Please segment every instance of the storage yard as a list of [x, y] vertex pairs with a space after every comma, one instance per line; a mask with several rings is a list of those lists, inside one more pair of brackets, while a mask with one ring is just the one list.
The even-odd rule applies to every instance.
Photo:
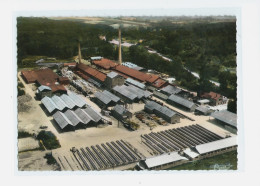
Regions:
[[[19, 110], [18, 117], [18, 130], [30, 133], [35, 137], [19, 140], [21, 144], [20, 151], [29, 151], [36, 148], [46, 149], [42, 141], [37, 141], [35, 136], [42, 130], [50, 131], [58, 141], [61, 147], [51, 150], [51, 156], [55, 157], [55, 167], [50, 170], [56, 169], [76, 171], [113, 170], [123, 170], [130, 169], [141, 170], [145, 169], [152, 170], [158, 170], [209, 157], [237, 149], [236, 134], [237, 116], [226, 111], [220, 111], [214, 112], [209, 105], [220, 105], [226, 103], [221, 95], [211, 92], [199, 98], [190, 92], [168, 82], [159, 72], [153, 73], [130, 62], [125, 63], [113, 61], [99, 56], [90, 58], [88, 65], [81, 63], [81, 56], [78, 62], [71, 65], [64, 65], [56, 69], [57, 73], [48, 68], [28, 71], [24, 70], [18, 73], [18, 78], [23, 85], [26, 94], [24, 97], [32, 97], [25, 100], [29, 108], [24, 111]], [[36, 153], [38, 149], [29, 157], [34, 163], [43, 153]], [[25, 161], [19, 161], [19, 169], [24, 170], [26, 166]], [[26, 104], [24, 99], [18, 99], [20, 105]], [[30, 169], [34, 170], [40, 167], [31, 165]], [[33, 142], [32, 146], [28, 145], [28, 140]]]

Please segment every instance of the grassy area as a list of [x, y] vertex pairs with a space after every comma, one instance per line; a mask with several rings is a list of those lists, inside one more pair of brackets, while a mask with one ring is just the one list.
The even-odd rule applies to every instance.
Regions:
[[216, 167], [220, 166], [231, 165], [231, 167], [225, 169], [236, 170], [237, 170], [237, 151], [232, 151], [223, 154], [208, 158], [200, 160], [185, 164], [174, 167], [167, 169], [168, 170], [214, 170], [214, 166]]

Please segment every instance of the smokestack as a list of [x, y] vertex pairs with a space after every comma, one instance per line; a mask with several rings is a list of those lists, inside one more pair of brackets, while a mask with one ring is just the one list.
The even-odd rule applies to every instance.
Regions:
[[78, 58], [80, 64], [81, 62], [81, 53], [80, 42], [78, 42]]
[[119, 25], [119, 55], [118, 60], [120, 65], [122, 65], [122, 59], [121, 46], [121, 28]]

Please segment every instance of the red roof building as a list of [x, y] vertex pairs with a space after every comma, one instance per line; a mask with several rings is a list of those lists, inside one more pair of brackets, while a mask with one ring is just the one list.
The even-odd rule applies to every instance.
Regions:
[[166, 86], [167, 85], [169, 84], [165, 81], [166, 80], [160, 79], [157, 80], [151, 85], [157, 88], [161, 88]]
[[76, 62], [71, 62], [73, 63], [64, 63], [63, 66], [66, 67], [75, 67], [76, 66]]
[[97, 66], [105, 69], [108, 70], [118, 65], [117, 63], [111, 60], [104, 58], [100, 59], [102, 60], [93, 60], [93, 63]]
[[220, 94], [216, 93], [211, 91], [212, 92], [206, 93], [202, 93], [200, 96], [200, 97], [205, 98], [210, 100], [211, 104], [212, 105], [216, 105], [225, 104], [227, 102], [227, 98], [226, 98]]
[[71, 82], [70, 81], [68, 77], [59, 77], [58, 80], [59, 83], [63, 85], [67, 85]]
[[159, 76], [151, 74], [147, 74], [143, 72], [138, 71], [134, 69], [121, 65], [118, 65], [114, 67], [114, 70], [120, 73], [121, 74], [123, 74], [136, 80], [138, 80], [142, 82], [147, 82], [152, 83], [156, 81], [158, 78], [159, 80]]
[[101, 82], [104, 82], [106, 78], [106, 74], [103, 73], [91, 67], [81, 63], [77, 64], [77, 69], [82, 73], [95, 79]]
[[48, 68], [44, 69], [43, 69], [28, 71], [22, 71], [21, 73], [27, 84], [28, 83], [32, 83], [37, 82], [41, 85], [45, 85], [55, 83], [59, 77], [59, 76], [50, 69]]
[[38, 83], [39, 85], [43, 85], [51, 87], [53, 93], [58, 91], [67, 92], [67, 91], [63, 85], [59, 85], [55, 84], [61, 78], [62, 81], [66, 80], [62, 77], [60, 77], [50, 69], [48, 68], [44, 69], [35, 70], [27, 71], [21, 71], [21, 74], [24, 79], [26, 83]]

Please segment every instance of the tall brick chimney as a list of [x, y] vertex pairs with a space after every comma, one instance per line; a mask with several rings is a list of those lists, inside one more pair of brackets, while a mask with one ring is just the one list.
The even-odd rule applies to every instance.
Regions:
[[121, 28], [119, 25], [118, 35], [119, 33], [119, 54], [118, 61], [121, 66], [122, 64], [122, 59], [121, 46]]
[[80, 64], [81, 62], [81, 53], [80, 42], [78, 42], [78, 58]]

